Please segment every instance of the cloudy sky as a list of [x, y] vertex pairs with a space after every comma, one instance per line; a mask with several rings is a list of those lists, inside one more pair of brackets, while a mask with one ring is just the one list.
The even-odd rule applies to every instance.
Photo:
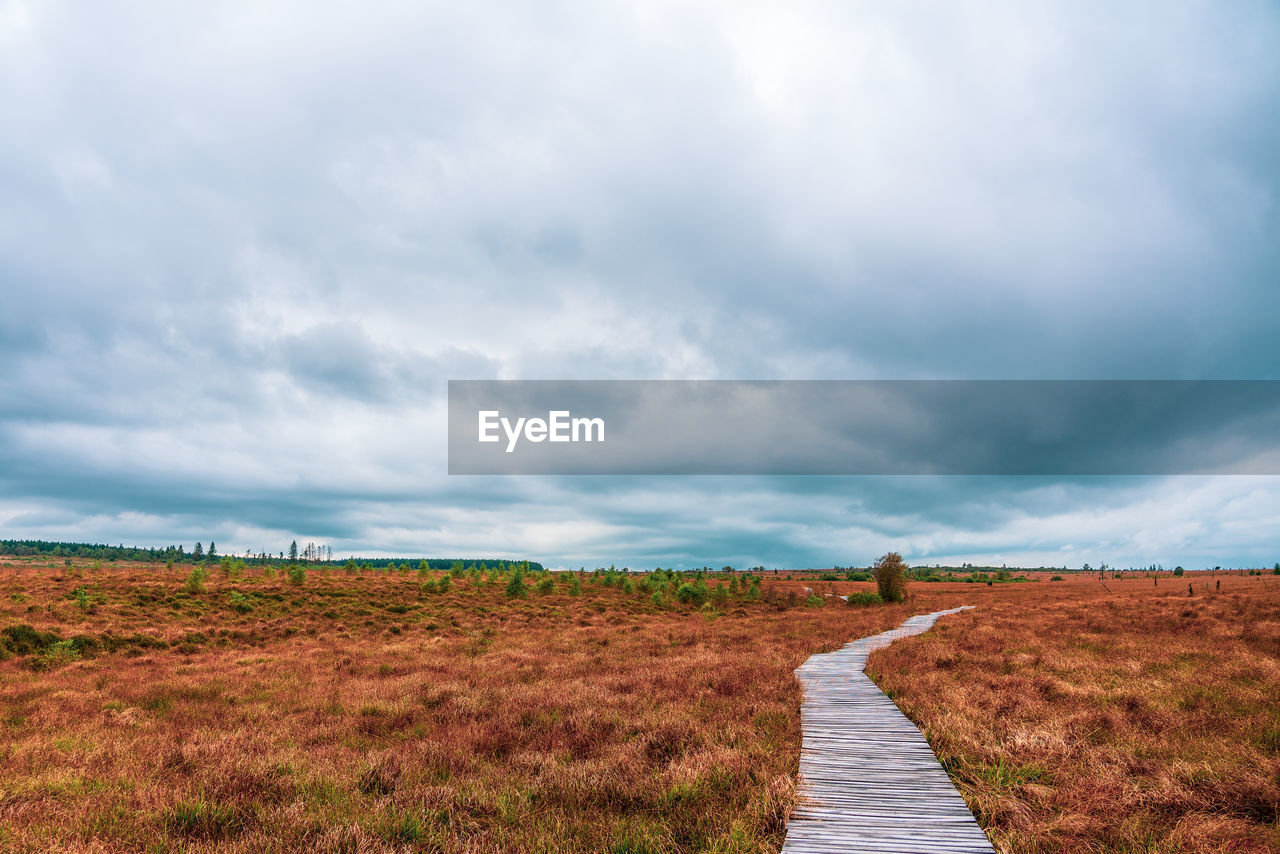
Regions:
[[862, 564], [893, 547], [918, 562], [1266, 565], [1280, 559], [1280, 478], [1257, 476], [1122, 478], [451, 477], [446, 474], [447, 379], [1280, 379], [1280, 8], [1271, 2], [849, 3], [361, 3], [81, 4], [0, 0], [0, 536], [154, 545], [216, 540], [222, 549], [282, 551], [292, 539], [330, 543], [336, 553], [527, 556], [555, 565]]

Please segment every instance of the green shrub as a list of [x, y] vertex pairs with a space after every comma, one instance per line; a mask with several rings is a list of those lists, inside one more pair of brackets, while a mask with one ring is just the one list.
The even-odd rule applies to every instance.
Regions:
[[524, 598], [527, 594], [527, 588], [524, 582], [524, 574], [522, 570], [517, 568], [511, 575], [505, 588], [506, 596], [513, 598]]
[[695, 582], [683, 582], [676, 590], [675, 597], [679, 602], [696, 606], [701, 606], [706, 600], [708, 592], [706, 586], [700, 580]]
[[743, 596], [744, 601], [752, 602], [759, 601], [762, 597], [762, 593], [759, 580], [753, 578], [746, 592]]
[[305, 583], [307, 575], [305, 567], [300, 564], [291, 564], [288, 568], [288, 579], [291, 584], [296, 585], [301, 585]]
[[581, 594], [581, 585], [580, 580], [577, 574], [572, 574], [570, 584], [569, 591], [570, 595], [577, 596]]
[[903, 561], [901, 555], [895, 552], [889, 552], [878, 559], [872, 569], [872, 576], [875, 580], [880, 598], [887, 602], [903, 602], [907, 597], [907, 582], [906, 575], [908, 567]]
[[75, 642], [70, 639], [57, 641], [47, 647], [44, 653], [33, 662], [32, 667], [37, 670], [55, 670], [80, 658], [80, 654]]
[[873, 591], [857, 591], [848, 595], [846, 601], [846, 605], [853, 607], [863, 607], [881, 604], [883, 601], [879, 594]]
[[554, 580], [549, 572], [543, 573], [535, 588], [539, 594], [548, 594], [554, 592]]
[[78, 609], [86, 613], [96, 613], [97, 605], [106, 600], [102, 594], [90, 594], [88, 590], [85, 586], [81, 585], [74, 590], [72, 595], [76, 600]]
[[1176, 577], [1180, 577], [1184, 575], [1185, 571], [1182, 566], [1177, 566], [1173, 571], [1173, 575]]
[[447, 593], [451, 589], [452, 581], [452, 576], [449, 574], [444, 574], [438, 581], [437, 587], [440, 593]]
[[13, 655], [26, 655], [42, 652], [50, 646], [61, 639], [56, 632], [41, 632], [26, 624], [20, 623], [6, 627], [0, 634], [0, 658], [6, 658]]
[[1055, 575], [1050, 578], [1050, 581], [1062, 581], [1064, 580], [1062, 576], [1059, 575]]
[[805, 604], [808, 607], [821, 607], [825, 606], [826, 602], [824, 598], [810, 591], [806, 599]]
[[238, 591], [232, 590], [228, 596], [228, 603], [231, 608], [238, 613], [245, 614], [254, 610], [254, 606], [251, 600]]
[[184, 587], [187, 593], [204, 593], [206, 589], [205, 584], [208, 578], [208, 572], [203, 566], [197, 566], [192, 569], [187, 578]]

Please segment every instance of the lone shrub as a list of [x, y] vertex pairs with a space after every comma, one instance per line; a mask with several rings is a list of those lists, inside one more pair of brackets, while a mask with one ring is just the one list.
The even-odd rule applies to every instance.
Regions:
[[231, 608], [238, 613], [245, 614], [253, 611], [254, 607], [253, 602], [247, 597], [238, 591], [231, 591], [228, 597], [228, 603]]
[[857, 591], [852, 593], [847, 597], [846, 604], [851, 607], [862, 606], [868, 606], [882, 604], [882, 600], [879, 594], [873, 591]]
[[69, 639], [57, 641], [50, 645], [42, 655], [32, 662], [32, 669], [37, 670], [54, 670], [81, 658], [74, 640]]
[[706, 601], [708, 590], [702, 582], [699, 580], [695, 582], [684, 582], [677, 588], [675, 596], [678, 601], [684, 604], [690, 604], [696, 606], [700, 606]]
[[881, 599], [886, 602], [903, 602], [907, 597], [907, 566], [899, 553], [890, 552], [878, 559], [872, 568], [872, 576], [876, 583], [878, 592]]
[[208, 578], [208, 572], [203, 566], [196, 566], [190, 572], [186, 580], [184, 588], [188, 593], [201, 593], [205, 592], [205, 583]]
[[288, 569], [288, 578], [290, 583], [296, 585], [301, 585], [305, 583], [307, 574], [304, 566], [297, 564], [291, 564]]
[[524, 598], [527, 594], [527, 588], [524, 582], [524, 574], [522, 570], [517, 568], [511, 575], [505, 589], [506, 595], [512, 598]]

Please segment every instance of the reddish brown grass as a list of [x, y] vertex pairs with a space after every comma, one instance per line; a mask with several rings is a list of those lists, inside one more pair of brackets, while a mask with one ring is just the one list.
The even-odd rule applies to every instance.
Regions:
[[1039, 854], [1051, 852], [1219, 852], [1280, 851], [1280, 578], [1195, 573], [1183, 579], [1091, 579], [977, 590], [979, 609], [940, 622], [933, 632], [897, 644], [874, 655], [867, 670], [921, 727], [1000, 851]]
[[897, 624], [908, 615], [968, 603], [980, 606], [872, 657], [872, 673], [924, 729], [1001, 851], [1246, 851], [1279, 849], [1275, 820], [1280, 722], [1280, 583], [1267, 579], [1225, 577], [1222, 592], [1186, 595], [1185, 583], [1083, 579], [1017, 584], [912, 583], [906, 606], [805, 608], [808, 586], [822, 596], [872, 585], [767, 577], [765, 602], [731, 601], [710, 613], [596, 585], [509, 600], [500, 582], [423, 594], [415, 574], [312, 572], [303, 586], [257, 575], [231, 581], [213, 570], [205, 593], [183, 593], [184, 573], [137, 565], [55, 568], [14, 561], [0, 567], [0, 631], [20, 622], [78, 640], [85, 655], [27, 654], [0, 661], [0, 851], [463, 851], [776, 852], [795, 796], [800, 694], [791, 672], [806, 656]]
[[[96, 655], [67, 662], [29, 654], [0, 663], [0, 849], [19, 851], [736, 851], [777, 851], [793, 796], [799, 748], [799, 690], [790, 672], [809, 655], [900, 622], [907, 608], [793, 607], [732, 600], [717, 612], [670, 605], [660, 610], [644, 595], [586, 583], [575, 597], [559, 582], [555, 593], [508, 600], [499, 581], [475, 589], [464, 580], [447, 593], [422, 594], [415, 574], [312, 572], [303, 586], [256, 576], [228, 581], [213, 570], [205, 593], [183, 593], [184, 570], [168, 572], [137, 566], [66, 571], [29, 566], [0, 568], [0, 629], [18, 622], [96, 641]], [[243, 613], [231, 605], [233, 589], [253, 608]]]

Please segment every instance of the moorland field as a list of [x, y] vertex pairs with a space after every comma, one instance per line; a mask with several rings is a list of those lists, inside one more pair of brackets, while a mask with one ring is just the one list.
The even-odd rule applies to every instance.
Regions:
[[210, 566], [204, 579], [188, 565], [0, 559], [0, 851], [459, 852], [777, 852], [796, 793], [800, 691], [791, 671], [810, 655], [898, 624], [909, 615], [969, 603], [978, 607], [874, 655], [867, 670], [923, 729], [997, 848], [1005, 852], [1280, 851], [1280, 576], [1222, 574], [1112, 576], [1032, 574], [1017, 583], [911, 582], [907, 603], [849, 606], [829, 594], [870, 590], [871, 583], [822, 580], [819, 574], [710, 575], [703, 581], [633, 573], [495, 573], [317, 568]]

